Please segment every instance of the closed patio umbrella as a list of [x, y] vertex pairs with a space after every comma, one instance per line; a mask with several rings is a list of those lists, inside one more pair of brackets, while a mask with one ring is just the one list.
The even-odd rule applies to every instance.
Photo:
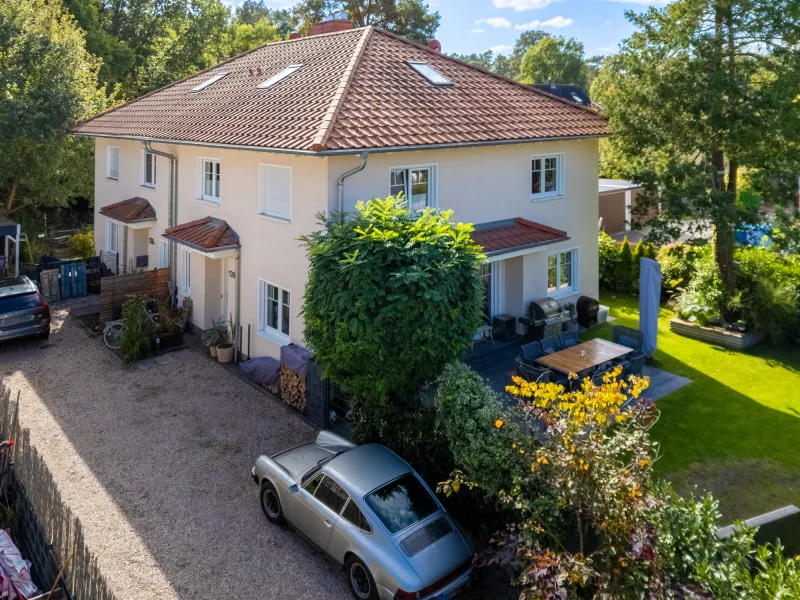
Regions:
[[639, 329], [643, 334], [642, 352], [651, 357], [657, 347], [658, 320], [661, 294], [661, 281], [662, 277], [660, 264], [653, 259], [642, 258], [640, 264], [639, 310], [640, 316]]

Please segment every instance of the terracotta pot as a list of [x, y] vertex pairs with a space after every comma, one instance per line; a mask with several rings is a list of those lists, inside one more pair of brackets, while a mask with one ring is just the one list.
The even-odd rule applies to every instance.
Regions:
[[217, 357], [217, 350], [216, 346], [212, 345], [213, 346], [209, 346], [211, 356], [213, 357]]
[[218, 361], [221, 363], [228, 363], [232, 362], [234, 353], [234, 345], [230, 343], [225, 344], [221, 344], [216, 347]]

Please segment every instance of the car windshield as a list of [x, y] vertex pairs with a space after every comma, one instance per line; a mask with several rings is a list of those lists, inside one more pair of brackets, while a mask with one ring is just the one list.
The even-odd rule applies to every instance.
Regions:
[[416, 523], [437, 511], [438, 505], [432, 496], [413, 473], [409, 473], [387, 484], [366, 496], [366, 503], [378, 517], [390, 533], [394, 534]]

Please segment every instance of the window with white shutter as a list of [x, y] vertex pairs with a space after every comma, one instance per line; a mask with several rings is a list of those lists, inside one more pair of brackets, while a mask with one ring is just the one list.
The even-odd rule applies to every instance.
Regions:
[[260, 168], [260, 184], [259, 215], [290, 222], [292, 214], [292, 167], [262, 164]]

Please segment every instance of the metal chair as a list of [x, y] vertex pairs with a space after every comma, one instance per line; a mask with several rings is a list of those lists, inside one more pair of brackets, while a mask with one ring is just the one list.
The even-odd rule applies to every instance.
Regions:
[[530, 382], [545, 383], [550, 383], [550, 369], [537, 367], [527, 363], [524, 359], [517, 359], [517, 375]]
[[544, 354], [551, 354], [557, 352], [559, 349], [559, 340], [558, 336], [550, 336], [542, 339], [540, 342], [541, 347]]
[[646, 355], [639, 353], [641, 354], [634, 354], [630, 359], [623, 362], [623, 369], [622, 376], [626, 378], [630, 375], [641, 377], [643, 369], [645, 363]]
[[561, 349], [565, 349], [576, 346], [579, 342], [577, 331], [573, 330], [571, 331], [564, 331], [559, 334], [559, 346]]
[[521, 358], [529, 364], [533, 365], [535, 361], [543, 355], [542, 349], [538, 341], [534, 341], [524, 345], [521, 348], [522, 352], [522, 356]]
[[643, 334], [641, 331], [627, 327], [618, 325], [613, 327], [612, 332], [612, 342], [628, 347], [633, 349], [635, 354], [639, 354], [642, 353], [643, 340]]

